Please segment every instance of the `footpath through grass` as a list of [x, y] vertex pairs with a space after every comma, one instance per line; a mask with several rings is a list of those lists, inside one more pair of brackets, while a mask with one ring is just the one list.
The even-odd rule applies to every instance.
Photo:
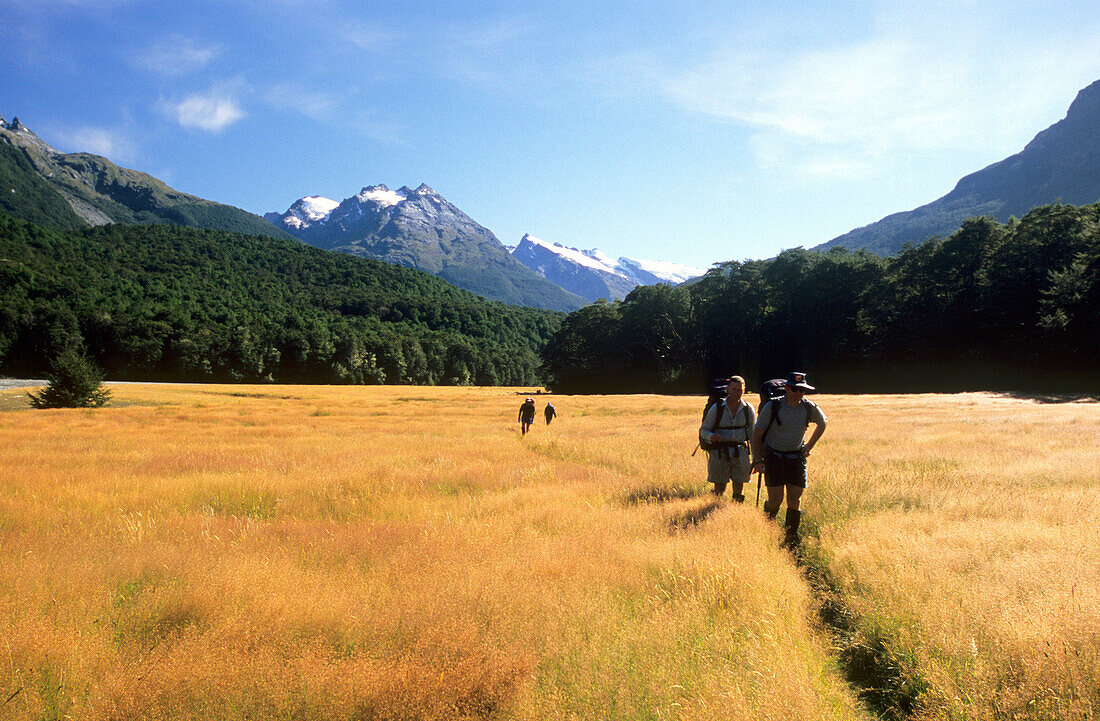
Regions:
[[864, 699], [891, 718], [942, 719], [1095, 719], [1100, 708], [1100, 547], [1092, 513], [1100, 499], [1100, 404], [1093, 401], [1054, 403], [990, 394], [829, 398], [830, 424], [811, 488], [813, 511], [807, 514], [820, 526], [803, 555], [841, 631], [839, 649], [854, 682], [865, 682]]
[[[522, 397], [508, 389], [260, 386], [116, 386], [111, 408], [74, 411], [31, 411], [0, 392], [0, 697], [3, 718], [322, 719], [869, 719], [875, 713], [924, 719], [1095, 718], [1100, 560], [1087, 514], [1097, 497], [1099, 404], [1043, 404], [988, 395], [820, 397], [831, 423], [812, 459], [804, 528], [809, 534], [797, 559], [779, 548], [779, 530], [751, 505], [714, 502], [703, 485], [704, 459], [690, 457], [700, 398], [552, 396], [560, 418], [520, 438], [515, 420]], [[830, 636], [821, 616], [842, 633]]]
[[778, 532], [754, 508], [714, 502], [704, 493], [702, 459], [690, 457], [699, 399], [646, 397], [553, 398], [561, 417], [521, 438], [515, 420], [521, 398], [508, 389], [116, 386], [113, 406], [98, 410], [0, 412], [0, 681], [4, 718], [159, 719], [863, 719], [815, 618], [813, 600], [792, 559], [778, 547]]

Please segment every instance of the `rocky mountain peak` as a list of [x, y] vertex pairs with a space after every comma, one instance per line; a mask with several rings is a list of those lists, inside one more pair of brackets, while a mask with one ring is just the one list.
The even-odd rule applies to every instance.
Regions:
[[1084, 115], [1095, 119], [1100, 113], [1100, 80], [1097, 80], [1085, 88], [1080, 90], [1068, 109], [1067, 118]]
[[0, 117], [0, 130], [5, 130], [13, 135], [8, 137], [13, 140], [15, 144], [24, 147], [30, 146], [50, 155], [56, 155], [58, 152], [42, 140], [32, 131], [23, 124], [18, 117], [14, 117], [10, 123]]

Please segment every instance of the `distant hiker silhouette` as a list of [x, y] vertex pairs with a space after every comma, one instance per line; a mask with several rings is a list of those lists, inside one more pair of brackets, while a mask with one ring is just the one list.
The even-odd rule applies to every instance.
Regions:
[[525, 435], [533, 423], [536, 409], [534, 399], [528, 397], [519, 409], [519, 416], [518, 420], [521, 425], [521, 435]]
[[556, 415], [556, 410], [552, 404], [553, 403], [548, 402], [546, 406], [544, 411], [545, 421], [548, 426]]

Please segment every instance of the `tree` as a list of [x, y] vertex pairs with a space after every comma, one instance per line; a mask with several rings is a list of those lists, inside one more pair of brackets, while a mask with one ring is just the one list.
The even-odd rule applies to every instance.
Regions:
[[101, 373], [84, 354], [71, 349], [63, 350], [54, 362], [47, 387], [38, 395], [28, 393], [32, 407], [43, 409], [50, 408], [103, 407], [108, 401], [111, 393], [102, 387], [103, 377]]

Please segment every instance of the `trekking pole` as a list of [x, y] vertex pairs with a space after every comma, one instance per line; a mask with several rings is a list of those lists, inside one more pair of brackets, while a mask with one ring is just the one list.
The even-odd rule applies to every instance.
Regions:
[[760, 492], [762, 479], [763, 475], [763, 471], [759, 471], [757, 475], [758, 475], [758, 481], [756, 499], [756, 506], [759, 507]]

